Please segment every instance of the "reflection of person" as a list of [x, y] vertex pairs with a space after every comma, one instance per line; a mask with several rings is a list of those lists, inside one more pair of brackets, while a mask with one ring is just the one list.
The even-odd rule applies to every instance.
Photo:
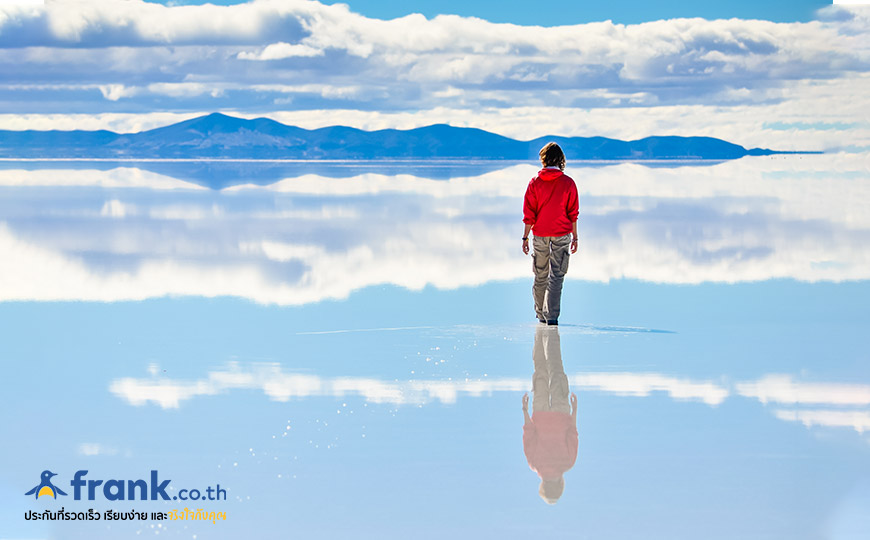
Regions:
[[578, 194], [574, 180], [564, 174], [565, 156], [558, 144], [550, 142], [541, 149], [539, 155], [543, 167], [529, 183], [524, 197], [523, 218], [525, 225], [522, 248], [525, 254], [529, 253], [528, 235], [531, 230], [534, 234], [532, 256], [535, 276], [533, 290], [536, 315], [539, 321], [553, 325], [558, 323], [562, 285], [568, 267], [569, 253], [576, 253], [578, 246], [577, 220], [579, 213]]
[[577, 412], [577, 395], [569, 392], [568, 381], [562, 363], [558, 327], [537, 326], [533, 351], [534, 372], [533, 377], [533, 413], [530, 418], [528, 411], [529, 395], [525, 394], [522, 401], [524, 414], [523, 439], [524, 452], [530, 467], [541, 479], [539, 490], [540, 497], [549, 504], [555, 504], [562, 495], [564, 488], [564, 473], [575, 464], [578, 449]]

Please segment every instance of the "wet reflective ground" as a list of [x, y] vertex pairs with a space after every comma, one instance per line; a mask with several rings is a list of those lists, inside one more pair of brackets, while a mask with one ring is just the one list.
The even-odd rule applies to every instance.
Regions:
[[[139, 168], [26, 169], [6, 166], [0, 173], [0, 322], [2, 473], [0, 479], [0, 538], [130, 538], [143, 535], [188, 538], [389, 537], [445, 537], [688, 538], [853, 539], [870, 535], [870, 364], [866, 345], [870, 219], [864, 156], [804, 156], [662, 169], [633, 164], [570, 169], [581, 190], [581, 254], [571, 260], [559, 329], [533, 325], [530, 264], [516, 242], [522, 189], [535, 169], [521, 164], [475, 176], [426, 177], [421, 168], [333, 177], [312, 172], [263, 186], [241, 184], [216, 190]], [[208, 502], [72, 500], [69, 481], [82, 468], [93, 479], [146, 478], [153, 468], [172, 482], [169, 493], [221, 484], [228, 500]], [[27, 510], [166, 510], [185, 507], [226, 512], [225, 522], [27, 522]], [[67, 497], [24, 497], [48, 468]], [[523, 395], [529, 394], [529, 419], [524, 418]]]

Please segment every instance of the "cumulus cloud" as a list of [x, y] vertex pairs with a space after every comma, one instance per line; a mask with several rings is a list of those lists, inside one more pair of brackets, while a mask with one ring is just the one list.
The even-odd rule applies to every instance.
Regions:
[[136, 0], [103, 0], [61, 1], [47, 2], [37, 8], [12, 4], [0, 4], [0, 46], [9, 47], [46, 46], [78, 47], [141, 46], [207, 44], [255, 44], [270, 37], [303, 35], [302, 20], [318, 12], [347, 12], [346, 6], [325, 6], [312, 2], [297, 2], [263, 1], [227, 6], [217, 6], [210, 4], [191, 6], [168, 6]]
[[105, 85], [99, 85], [98, 88], [105, 99], [112, 101], [116, 101], [124, 97], [134, 96], [137, 93], [121, 84], [107, 84]]
[[238, 59], [249, 60], [277, 60], [294, 57], [303, 57], [322, 56], [325, 51], [302, 44], [291, 44], [279, 42], [267, 46], [257, 53], [243, 51], [238, 54]]
[[[390, 95], [390, 87], [364, 85], [360, 81], [344, 84], [305, 83], [248, 85], [223, 83], [209, 84], [187, 95], [222, 96], [252, 93], [281, 103], [310, 103], [310, 99], [330, 99], [334, 107], [250, 113], [235, 107], [221, 108], [227, 114], [248, 118], [268, 117], [287, 124], [313, 129], [334, 125], [348, 125], [370, 130], [393, 128], [407, 129], [439, 123], [479, 128], [522, 140], [548, 135], [581, 136], [597, 135], [632, 140], [651, 135], [689, 135], [718, 137], [750, 148], [761, 147], [782, 150], [822, 150], [829, 151], [870, 149], [870, 121], [866, 120], [866, 111], [870, 109], [870, 95], [863, 90], [870, 84], [870, 75], [853, 75], [830, 81], [796, 82], [789, 89], [749, 93], [751, 103], [672, 105], [629, 104], [615, 107], [578, 108], [546, 105], [530, 106], [526, 100], [516, 100], [505, 93], [489, 91], [479, 98], [510, 103], [502, 106], [472, 106], [477, 100], [473, 91], [451, 87], [443, 92], [451, 105], [405, 111], [348, 108], [365, 99], [379, 99]], [[49, 114], [0, 114], [0, 129], [106, 129], [126, 133], [150, 129], [207, 114], [209, 109], [198, 109], [188, 113], [153, 112], [149, 113]], [[133, 99], [166, 99], [157, 85], [97, 89], [99, 85], [14, 85], [5, 86], [21, 96], [42, 92], [91, 90], [108, 100], [128, 102]], [[619, 100], [619, 94], [600, 90], [588, 90], [596, 99]]]
[[[780, 121], [777, 105], [792, 106], [794, 116], [819, 114], [818, 118], [840, 117], [856, 105], [844, 92], [866, 105], [865, 77], [870, 63], [870, 17], [860, 8], [824, 10], [819, 20], [806, 23], [777, 23], [754, 20], [673, 19], [628, 26], [606, 22], [548, 28], [493, 23], [473, 17], [412, 15], [388, 21], [367, 18], [338, 3], [330, 6], [311, 1], [287, 2], [264, 0], [231, 6], [166, 6], [133, 0], [106, 2], [53, 2], [41, 8], [0, 7], [0, 84], [91, 85], [91, 94], [73, 93], [82, 110], [97, 113], [121, 111], [115, 104], [135, 102], [138, 109], [191, 110], [237, 109], [243, 112], [276, 113], [290, 104], [294, 110], [425, 111], [418, 117], [463, 122], [497, 122], [500, 111], [521, 107], [553, 108], [557, 134], [575, 134], [590, 116], [601, 115], [595, 131], [634, 131], [641, 136], [698, 126], [728, 130], [729, 119], [741, 119], [733, 133], [755, 133], [763, 122]], [[7, 96], [19, 111], [56, 114], [67, 108], [55, 97], [60, 88], [27, 91], [20, 87]], [[696, 107], [688, 111], [668, 110], [645, 120], [645, 111], [663, 107]], [[633, 120], [604, 118], [614, 107]], [[540, 121], [514, 127], [517, 131], [541, 129]], [[300, 81], [322, 85], [330, 91], [300, 85]], [[818, 97], [819, 85], [828, 93], [828, 102]], [[510, 130], [510, 121], [502, 121], [498, 131]], [[312, 116], [323, 122], [328, 116], [321, 112]], [[824, 137], [816, 133], [813, 147]], [[726, 113], [711, 118], [707, 112]], [[840, 99], [832, 108], [829, 99]]]
[[[133, 133], [153, 129], [208, 114], [205, 110], [184, 113], [172, 112], [128, 113], [98, 113], [94, 114], [78, 113], [72, 114], [68, 113], [46, 114], [36, 113], [28, 114], [0, 113], [0, 129], [21, 131], [26, 130], [87, 130], [91, 131], [104, 129], [121, 133]], [[114, 91], [110, 88], [99, 91], [107, 100], [109, 95], [121, 99], [124, 89]]]

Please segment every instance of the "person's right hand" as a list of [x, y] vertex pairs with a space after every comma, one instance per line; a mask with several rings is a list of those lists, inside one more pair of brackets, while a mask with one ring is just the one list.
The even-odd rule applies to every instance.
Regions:
[[572, 392], [570, 398], [570, 402], [572, 407], [576, 412], [578, 400], [576, 394]]
[[528, 393], [525, 393], [522, 399], [523, 410], [527, 410], [528, 408], [529, 397]]
[[528, 254], [530, 250], [529, 247], [529, 243], [528, 239], [524, 239], [526, 240], [523, 240], [522, 249], [523, 253], [527, 255]]

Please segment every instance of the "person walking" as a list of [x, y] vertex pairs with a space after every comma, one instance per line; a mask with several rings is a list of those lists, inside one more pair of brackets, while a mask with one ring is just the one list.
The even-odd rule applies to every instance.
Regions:
[[579, 199], [577, 189], [573, 179], [564, 174], [566, 159], [560, 145], [550, 141], [539, 152], [542, 168], [529, 183], [524, 197], [523, 214], [524, 229], [522, 249], [524, 254], [529, 254], [529, 231], [533, 232], [532, 255], [534, 274], [533, 294], [536, 317], [542, 324], [557, 325], [560, 312], [561, 293], [564, 277], [568, 269], [569, 255], [576, 253], [578, 246], [577, 220], [579, 213]]

